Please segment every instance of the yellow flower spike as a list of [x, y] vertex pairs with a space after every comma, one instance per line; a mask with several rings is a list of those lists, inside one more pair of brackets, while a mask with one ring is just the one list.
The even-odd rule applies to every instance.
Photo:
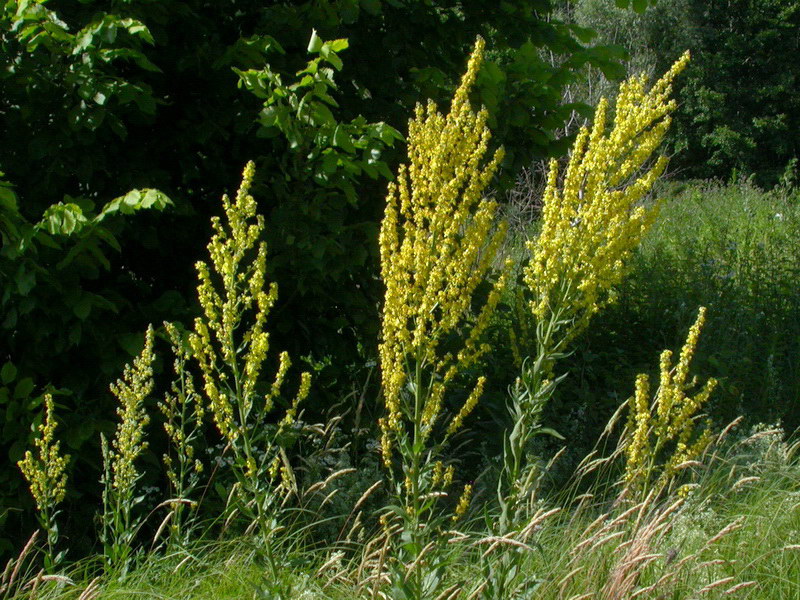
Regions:
[[[254, 517], [266, 544], [270, 543], [274, 530], [271, 524], [281, 506], [274, 496], [295, 489], [294, 477], [285, 454], [281, 432], [295, 422], [299, 405], [310, 393], [311, 377], [309, 373], [301, 373], [299, 390], [282, 417], [274, 420], [267, 416], [274, 408], [291, 364], [288, 353], [280, 353], [275, 374], [266, 378], [262, 372], [271, 348], [266, 322], [278, 296], [277, 284], [267, 282], [267, 246], [262, 240], [265, 227], [264, 218], [257, 213], [257, 204], [250, 192], [255, 174], [255, 163], [249, 162], [243, 171], [242, 182], [233, 199], [226, 195], [222, 198], [223, 217], [211, 218], [213, 234], [208, 247], [210, 261], [197, 263], [198, 295], [202, 311], [189, 338], [189, 344], [203, 378], [203, 388], [214, 423], [229, 447], [232, 457], [231, 468], [236, 472], [239, 486], [237, 496], [230, 499], [253, 509]], [[265, 432], [267, 423], [276, 421], [280, 425]]]
[[38, 510], [43, 511], [51, 510], [65, 498], [67, 478], [66, 468], [71, 455], [60, 455], [60, 442], [54, 439], [54, 432], [57, 425], [55, 420], [53, 399], [51, 394], [45, 394], [44, 400], [45, 406], [45, 420], [38, 428], [38, 435], [34, 440], [34, 445], [37, 451], [36, 457], [30, 450], [25, 452], [24, 458], [17, 464], [29, 485], [31, 493], [36, 503]]
[[152, 365], [155, 355], [153, 350], [154, 338], [154, 330], [150, 325], [145, 336], [145, 342], [143, 350], [133, 363], [125, 366], [122, 378], [110, 386], [111, 391], [120, 403], [116, 413], [120, 417], [110, 455], [113, 487], [118, 490], [132, 490], [138, 475], [134, 462], [148, 446], [144, 438], [144, 431], [150, 420], [144, 405], [145, 400], [152, 392], [154, 386]]
[[[658, 484], [667, 485], [678, 472], [679, 465], [700, 457], [712, 441], [710, 426], [706, 426], [699, 435], [695, 435], [695, 421], [699, 412], [706, 403], [718, 382], [711, 377], [703, 387], [692, 396], [688, 396], [686, 382], [690, 365], [705, 318], [706, 308], [700, 307], [697, 319], [687, 335], [687, 339], [682, 348], [677, 366], [672, 367], [672, 353], [666, 349], [660, 356], [660, 386], [651, 405], [648, 401], [649, 389], [647, 375], [638, 375], [636, 382], [636, 393], [630, 401], [624, 452], [626, 460], [625, 480], [639, 489], [644, 489], [652, 483], [652, 476], [659, 470]], [[667, 457], [662, 467], [655, 463], [663, 456]], [[668, 444], [673, 447], [672, 451], [665, 453]]]
[[466, 512], [469, 506], [471, 500], [473, 488], [472, 484], [466, 484], [464, 487], [463, 492], [459, 500], [451, 520], [454, 522], [458, 521]]
[[564, 344], [587, 325], [591, 316], [613, 299], [612, 288], [621, 282], [629, 256], [653, 221], [658, 207], [646, 208], [640, 204], [666, 166], [666, 159], [660, 158], [648, 167], [648, 161], [665, 136], [675, 104], [668, 99], [672, 82], [689, 61], [687, 53], [647, 92], [643, 78], [634, 77], [621, 86], [612, 123], [607, 122], [607, 101], [599, 102], [592, 129], [583, 128], [577, 136], [562, 184], [558, 186], [558, 165], [551, 161], [545, 192], [541, 233], [538, 238], [528, 244], [532, 259], [525, 269], [523, 279], [533, 294], [531, 309], [539, 319], [559, 311], [562, 318], [573, 321]]
[[700, 332], [705, 322], [705, 317], [706, 311], [705, 307], [700, 307], [698, 314], [697, 319], [690, 329], [686, 342], [682, 348], [676, 369], [674, 378], [676, 387], [683, 387], [687, 381], [689, 363], [693, 357], [697, 344]]
[[445, 470], [442, 482], [443, 487], [445, 488], [449, 487], [452, 483], [454, 477], [455, 471], [455, 467], [451, 463]]
[[[380, 355], [384, 399], [388, 418], [382, 420], [384, 453], [391, 445], [390, 439], [399, 432], [403, 421], [401, 397], [409, 376], [406, 366], [411, 363], [424, 364], [432, 370], [436, 380], [417, 417], [424, 426], [426, 437], [439, 417], [445, 389], [456, 374], [475, 362], [486, 350], [478, 341], [487, 327], [507, 280], [505, 275], [497, 281], [474, 322], [469, 322], [475, 293], [491, 269], [491, 262], [504, 234], [503, 229], [495, 229], [496, 202], [482, 196], [502, 160], [502, 149], [484, 161], [491, 135], [486, 125], [489, 116], [485, 110], [474, 112], [468, 97], [483, 58], [484, 40], [478, 38], [461, 83], [454, 96], [449, 113], [442, 116], [433, 102], [417, 106], [414, 119], [409, 123], [408, 164], [399, 167], [396, 181], [389, 185], [385, 213], [380, 232], [381, 273], [386, 288], [383, 307]], [[439, 345], [445, 337], [465, 325], [469, 329], [462, 349], [444, 359]]]
[[483, 392], [483, 389], [486, 382], [486, 377], [480, 376], [475, 387], [467, 399], [459, 412], [453, 419], [447, 429], [447, 434], [451, 435], [457, 431], [462, 425], [464, 420], [472, 411], [475, 407]]

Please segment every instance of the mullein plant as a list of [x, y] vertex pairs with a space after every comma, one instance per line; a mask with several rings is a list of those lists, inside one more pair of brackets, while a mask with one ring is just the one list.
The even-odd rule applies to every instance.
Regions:
[[[526, 245], [531, 259], [523, 268], [523, 281], [530, 313], [534, 319], [535, 342], [529, 356], [521, 361], [520, 375], [510, 391], [508, 406], [513, 426], [504, 436], [504, 454], [497, 491], [500, 513], [492, 534], [524, 545], [535, 528], [528, 527], [535, 503], [535, 493], [539, 479], [537, 461], [530, 444], [536, 435], [557, 433], [541, 426], [541, 413], [564, 375], [554, 376], [555, 363], [569, 351], [569, 343], [587, 327], [593, 315], [614, 299], [614, 287], [621, 282], [631, 255], [656, 217], [659, 203], [646, 204], [644, 200], [667, 165], [666, 157], [651, 158], [668, 130], [676, 103], [670, 99], [673, 79], [684, 69], [690, 57], [687, 52], [648, 91], [646, 76], [635, 76], [621, 85], [610, 127], [607, 119], [608, 103], [603, 98], [597, 107], [592, 127], [579, 130], [564, 175], [560, 179], [557, 161], [551, 161], [543, 201], [541, 233]], [[519, 552], [485, 557], [485, 579], [496, 584], [482, 587], [481, 597], [494, 597], [501, 593], [525, 593], [536, 581], [519, 570]]]
[[[439, 497], [446, 496], [453, 484], [454, 466], [446, 464], [443, 450], [479, 401], [486, 379], [480, 376], [455, 414], [445, 414], [444, 401], [456, 380], [488, 350], [482, 339], [506, 283], [506, 275], [500, 275], [483, 298], [476, 292], [487, 276], [505, 231], [495, 225], [496, 202], [483, 196], [503, 157], [502, 148], [486, 158], [490, 137], [485, 108], [475, 113], [467, 97], [483, 59], [484, 41], [479, 37], [448, 114], [443, 116], [432, 101], [416, 107], [415, 116], [409, 123], [408, 163], [399, 167], [396, 181], [390, 184], [380, 234], [381, 271], [386, 291], [383, 305], [380, 356], [385, 415], [380, 421], [382, 459], [393, 484], [396, 503], [383, 519], [389, 535], [397, 533], [391, 564], [391, 598], [436, 598], [442, 585], [441, 532], [453, 522], [437, 506]], [[462, 491], [457, 514], [466, 510], [471, 487]], [[462, 340], [458, 348], [446, 346], [446, 339], [458, 333]]]
[[608, 103], [603, 98], [597, 107], [592, 128], [582, 127], [576, 138], [565, 174], [560, 182], [558, 163], [551, 160], [543, 202], [542, 225], [539, 236], [527, 243], [530, 259], [523, 271], [523, 281], [529, 295], [529, 308], [535, 319], [535, 345], [531, 354], [524, 362], [517, 382], [512, 390], [510, 407], [515, 426], [505, 440], [504, 470], [498, 493], [503, 513], [499, 522], [504, 534], [518, 525], [526, 513], [525, 505], [533, 490], [535, 479], [531, 474], [535, 461], [527, 454], [531, 437], [541, 432], [540, 415], [560, 379], [554, 377], [554, 363], [568, 351], [570, 342], [587, 327], [593, 315], [614, 300], [614, 288], [624, 277], [629, 259], [658, 213], [658, 203], [643, 202], [668, 163], [666, 157], [651, 158], [667, 132], [676, 103], [670, 99], [673, 81], [690, 60], [687, 52], [648, 91], [646, 76], [635, 76], [621, 84], [612, 122], [608, 124]]
[[59, 535], [56, 518], [60, 512], [56, 508], [64, 499], [66, 492], [67, 476], [66, 469], [70, 456], [61, 454], [60, 442], [54, 439], [56, 424], [52, 394], [44, 394], [45, 411], [44, 422], [38, 426], [38, 434], [34, 441], [36, 455], [28, 449], [23, 459], [17, 463], [28, 483], [38, 510], [37, 516], [41, 527], [46, 532], [46, 545], [44, 559], [46, 571], [50, 572], [56, 568], [63, 558], [65, 552], [55, 553]]
[[[695, 465], [698, 458], [705, 452], [712, 440], [710, 427], [706, 426], [699, 434], [695, 430], [700, 411], [717, 385], [715, 378], [708, 379], [701, 387], [696, 377], [689, 379], [689, 369], [705, 319], [706, 308], [701, 307], [682, 348], [676, 365], [672, 365], [673, 353], [665, 349], [660, 356], [660, 369], [659, 386], [651, 402], [649, 377], [645, 374], [638, 375], [635, 385], [635, 394], [628, 402], [628, 421], [621, 442], [625, 459], [625, 482], [634, 495], [643, 495], [653, 489], [661, 490], [671, 488], [676, 477], [686, 468]], [[691, 489], [688, 483], [677, 490], [683, 496]]]
[[232, 458], [231, 468], [236, 478], [236, 493], [231, 495], [232, 505], [251, 520], [259, 535], [261, 556], [266, 560], [274, 586], [270, 591], [273, 597], [289, 597], [291, 591], [280, 584], [280, 575], [274, 552], [275, 535], [279, 528], [279, 509], [287, 493], [293, 489], [293, 476], [285, 447], [295, 424], [298, 406], [309, 393], [311, 378], [308, 372], [301, 373], [298, 391], [280, 418], [274, 414], [291, 361], [286, 351], [278, 356], [278, 368], [270, 385], [260, 385], [261, 372], [269, 349], [269, 335], [265, 328], [266, 320], [279, 292], [275, 283], [266, 286], [266, 244], [261, 240], [264, 227], [264, 218], [256, 213], [256, 203], [250, 192], [256, 166], [251, 162], [244, 168], [242, 184], [232, 202], [226, 194], [222, 200], [225, 218], [213, 217], [211, 221], [214, 232], [209, 245], [210, 265], [201, 261], [196, 264], [198, 276], [198, 298], [203, 314], [195, 320], [194, 331], [188, 336], [191, 353], [202, 374], [204, 391], [211, 416]]
[[103, 485], [101, 523], [102, 527], [100, 535], [104, 550], [104, 557], [107, 569], [119, 572], [123, 576], [128, 572], [134, 552], [134, 542], [142, 521], [140, 516], [135, 515], [134, 509], [143, 499], [143, 495], [137, 495], [137, 484], [142, 475], [137, 468], [136, 462], [147, 447], [145, 431], [150, 419], [144, 404], [153, 391], [154, 331], [151, 325], [146, 331], [143, 349], [133, 362], [125, 366], [122, 377], [109, 388], [118, 401], [117, 414], [120, 420], [116, 428], [115, 436], [110, 445], [105, 437], [101, 435], [101, 446], [104, 469], [101, 481]]
[[171, 451], [162, 456], [170, 488], [170, 499], [164, 503], [170, 510], [163, 524], [168, 527], [170, 543], [185, 547], [188, 543], [191, 530], [189, 526], [191, 510], [196, 509], [196, 501], [191, 498], [200, 482], [204, 467], [197, 454], [197, 447], [203, 440], [204, 419], [206, 411], [203, 398], [195, 387], [194, 378], [188, 366], [191, 360], [191, 354], [179, 329], [173, 323], [165, 322], [164, 326], [170, 340], [174, 357], [174, 370], [175, 376], [170, 389], [158, 406], [164, 418], [163, 426], [170, 442]]

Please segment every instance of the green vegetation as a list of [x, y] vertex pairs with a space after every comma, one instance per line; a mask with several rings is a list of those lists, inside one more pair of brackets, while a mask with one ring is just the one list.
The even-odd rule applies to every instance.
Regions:
[[[710, 14], [694, 0], [465, 1], [350, 0], [207, 3], [139, 0], [7, 0], [0, 9], [0, 126], [17, 141], [0, 149], [0, 371], [0, 448], [11, 460], [0, 472], [0, 597], [5, 600], [127, 598], [357, 598], [404, 600], [787, 598], [800, 596], [800, 468], [796, 430], [800, 422], [800, 205], [792, 140], [772, 141], [792, 119], [793, 76], [758, 55], [749, 82], [757, 101], [731, 108], [742, 37], [755, 36], [754, 47], [789, 48], [784, 25], [796, 17], [793, 1], [751, 2], [748, 16]], [[729, 182], [677, 179], [678, 175], [723, 175]], [[222, 194], [245, 164], [237, 194]], [[624, 59], [635, 74], [622, 79]]]
[[[681, 107], [670, 135], [670, 146], [676, 152], [672, 166], [685, 177], [727, 179], [736, 174], [754, 175], [760, 185], [771, 186], [787, 180], [793, 183], [797, 177], [798, 145], [795, 133], [800, 125], [800, 105], [798, 101], [798, 64], [778, 58], [798, 52], [796, 31], [800, 23], [800, 3], [792, 0], [658, 0], [651, 8], [638, 14], [618, 8], [606, 0], [576, 0], [562, 3], [565, 19], [597, 32], [597, 41], [606, 44], [619, 44], [629, 52], [629, 69], [652, 73], [661, 73], [688, 48], [696, 58], [686, 72], [677, 94]], [[579, 86], [575, 99], [596, 103], [598, 92], [607, 93], [608, 84], [599, 77], [592, 77], [590, 86]]]

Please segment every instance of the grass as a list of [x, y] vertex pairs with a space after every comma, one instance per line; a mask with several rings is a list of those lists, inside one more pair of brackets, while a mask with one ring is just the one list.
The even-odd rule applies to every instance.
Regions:
[[[731, 434], [706, 457], [706, 467], [696, 466], [698, 487], [687, 499], [649, 496], [636, 501], [610, 497], [588, 495], [541, 500], [538, 523], [527, 549], [483, 538], [480, 518], [476, 518], [463, 528], [475, 532], [452, 545], [448, 578], [467, 596], [480, 582], [485, 557], [505, 552], [519, 552], [533, 598], [551, 599], [584, 598], [800, 598], [800, 465], [797, 460], [797, 445], [786, 444], [782, 431], [762, 426], [740, 435]], [[123, 581], [110, 576], [93, 578], [96, 565], [90, 560], [76, 563], [64, 575], [36, 578], [35, 555], [22, 556], [22, 567], [9, 586], [10, 570], [4, 575], [0, 593], [3, 598], [74, 599], [174, 599], [265, 598], [267, 570], [253, 547], [254, 538], [243, 537], [231, 541], [198, 543], [187, 550], [150, 552]], [[283, 549], [281, 576], [292, 582], [295, 598], [336, 600], [385, 597], [372, 593], [367, 543], [313, 550]]]

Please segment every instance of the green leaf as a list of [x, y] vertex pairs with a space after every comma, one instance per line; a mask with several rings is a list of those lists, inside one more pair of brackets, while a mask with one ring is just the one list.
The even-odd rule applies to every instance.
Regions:
[[381, 15], [382, 10], [382, 6], [380, 0], [360, 0], [360, 5], [363, 10], [367, 13], [373, 16]]
[[560, 440], [565, 440], [565, 437], [563, 436], [555, 430], [551, 428], [543, 427], [536, 430], [536, 434], [548, 435], [556, 438]]
[[16, 384], [13, 395], [15, 399], [20, 400], [28, 397], [34, 388], [34, 384], [31, 378], [28, 377], [21, 380]]
[[316, 30], [314, 29], [311, 36], [308, 46], [307, 51], [310, 53], [318, 53], [322, 48], [324, 44], [323, 40], [318, 36]]
[[32, 290], [36, 283], [36, 276], [35, 272], [24, 269], [23, 265], [20, 266], [16, 274], [15, 281], [18, 293], [23, 296], [25, 296]]
[[172, 200], [165, 194], [159, 190], [151, 188], [130, 190], [126, 195], [114, 199], [106, 204], [100, 213], [93, 221], [100, 223], [106, 216], [118, 213], [128, 215], [143, 209], [154, 209], [162, 211], [167, 207], [173, 205]]
[[328, 42], [332, 51], [337, 52], [337, 53], [347, 49], [349, 46], [349, 42], [347, 38], [343, 38]]
[[91, 294], [82, 294], [80, 298], [72, 307], [73, 313], [81, 320], [85, 320], [89, 315], [91, 311], [93, 303]]
[[63, 235], [68, 236], [80, 231], [88, 221], [79, 205], [71, 202], [65, 204], [61, 202], [51, 206], [46, 210], [41, 221], [36, 226], [37, 229], [44, 229], [52, 235]]
[[338, 56], [332, 49], [329, 43], [325, 43], [321, 49], [320, 53], [322, 57], [338, 71], [340, 71], [343, 67], [343, 62]]
[[17, 374], [17, 370], [14, 364], [9, 361], [5, 363], [0, 371], [0, 379], [3, 385], [7, 385], [15, 379]]
[[341, 125], [337, 125], [334, 132], [333, 139], [334, 145], [339, 147], [349, 153], [355, 153], [355, 148], [349, 134]]
[[14, 213], [18, 212], [18, 204], [16, 195], [10, 187], [3, 182], [0, 181], [0, 208], [4, 209], [10, 212]]

